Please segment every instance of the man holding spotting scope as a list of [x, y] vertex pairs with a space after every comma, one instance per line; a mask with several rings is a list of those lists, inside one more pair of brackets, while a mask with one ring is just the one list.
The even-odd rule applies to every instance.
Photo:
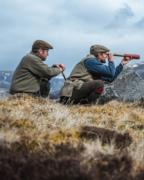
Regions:
[[[121, 72], [123, 70], [123, 66], [133, 59], [139, 59], [139, 57], [134, 55], [119, 55], [115, 54], [113, 55], [119, 56], [123, 56], [123, 57], [120, 63], [116, 68], [115, 66], [113, 56], [111, 53], [109, 53], [110, 50], [106, 47], [102, 45], [94, 45], [90, 47], [90, 53], [77, 64], [76, 65], [73, 69], [70, 75], [65, 82], [63, 87], [61, 91], [61, 95], [60, 102], [65, 103], [63, 104], [74, 103], [74, 104], [81, 103], [96, 103], [99, 96], [103, 93], [104, 85], [104, 81], [108, 82], [112, 82]], [[106, 61], [107, 58], [108, 62], [108, 65], [105, 65]]]

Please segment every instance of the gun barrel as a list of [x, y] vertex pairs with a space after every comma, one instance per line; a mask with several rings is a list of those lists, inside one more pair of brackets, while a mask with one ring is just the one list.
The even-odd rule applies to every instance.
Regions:
[[124, 55], [120, 54], [115, 54], [117, 53], [113, 54], [113, 56], [122, 57], [128, 57], [132, 59], [140, 59], [140, 55], [136, 54], [122, 54]]

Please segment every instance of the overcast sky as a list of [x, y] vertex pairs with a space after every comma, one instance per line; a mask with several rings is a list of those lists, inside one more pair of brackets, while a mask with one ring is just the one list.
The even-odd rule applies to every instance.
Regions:
[[0, 70], [14, 70], [22, 57], [30, 51], [32, 43], [37, 39], [45, 40], [52, 44], [54, 48], [50, 53], [46, 63], [51, 66], [52, 64], [59, 63], [64, 63], [66, 66], [66, 73], [70, 72], [73, 66], [89, 52], [89, 47], [94, 44], [101, 44], [106, 46], [111, 49], [112, 52], [123, 53], [140, 53], [143, 60], [144, 30], [144, 0], [100, 0], [102, 1], [94, 0], [50, 0], [7, 0], [3, 1], [0, 1], [0, 41], [1, 39], [0, 48]]

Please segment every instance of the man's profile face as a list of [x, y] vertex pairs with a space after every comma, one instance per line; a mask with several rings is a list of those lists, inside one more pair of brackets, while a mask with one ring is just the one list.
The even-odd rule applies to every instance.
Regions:
[[106, 58], [107, 60], [108, 56], [106, 52], [101, 52], [103, 53], [98, 53], [97, 57], [100, 62], [102, 63], [106, 63]]
[[44, 61], [45, 61], [48, 55], [48, 50], [40, 49], [39, 48], [38, 54], [40, 58]]

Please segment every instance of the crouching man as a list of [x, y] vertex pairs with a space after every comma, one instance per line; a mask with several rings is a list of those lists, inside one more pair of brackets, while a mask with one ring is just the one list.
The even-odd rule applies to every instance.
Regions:
[[[104, 88], [104, 81], [111, 82], [117, 77], [122, 70], [124, 65], [127, 64], [130, 59], [126, 57], [126, 58], [122, 59], [121, 63], [116, 67], [115, 66], [112, 54], [108, 53], [110, 51], [107, 47], [100, 45], [94, 45], [90, 47], [90, 54], [88, 55], [77, 64], [76, 65], [68, 78], [65, 82], [63, 88], [61, 89], [61, 93], [60, 102], [65, 103], [63, 104], [72, 103], [76, 104], [79, 103], [96, 103], [96, 102], [99, 97], [103, 92]], [[103, 64], [106, 63], [106, 59], [108, 59], [108, 65]]]
[[31, 52], [23, 57], [20, 63], [16, 69], [13, 76], [11, 84], [10, 91], [11, 94], [22, 93], [27, 93], [33, 95], [45, 97], [47, 97], [49, 93], [50, 88], [49, 81], [52, 77], [56, 76], [61, 73], [64, 69], [64, 65], [62, 64], [58, 64], [51, 66], [53, 67], [49, 67], [42, 61], [45, 61], [48, 55], [49, 50], [54, 48], [49, 44], [49, 43], [42, 40], [37, 40], [33, 43]]

